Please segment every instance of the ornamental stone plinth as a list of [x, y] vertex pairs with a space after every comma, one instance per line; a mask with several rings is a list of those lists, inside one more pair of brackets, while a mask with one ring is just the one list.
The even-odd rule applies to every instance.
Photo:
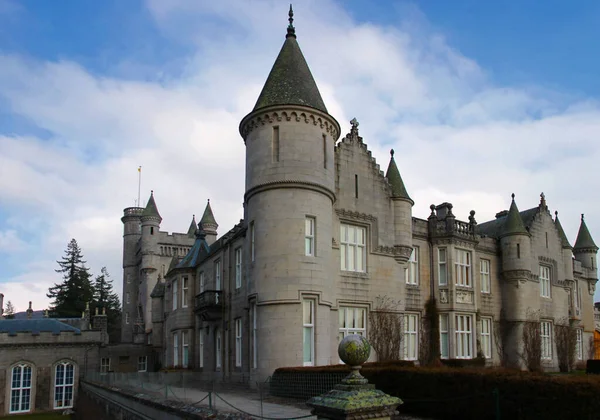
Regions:
[[316, 415], [318, 419], [343, 420], [373, 419], [378, 420], [390, 420], [392, 416], [398, 414], [396, 407], [403, 403], [400, 398], [390, 396], [379, 390], [376, 390], [374, 385], [369, 383], [359, 372], [362, 364], [367, 361], [370, 354], [371, 346], [365, 338], [359, 335], [349, 335], [340, 342], [338, 349], [340, 359], [352, 369], [351, 373], [330, 391], [320, 396], [311, 398], [306, 404], [312, 408], [312, 414]]

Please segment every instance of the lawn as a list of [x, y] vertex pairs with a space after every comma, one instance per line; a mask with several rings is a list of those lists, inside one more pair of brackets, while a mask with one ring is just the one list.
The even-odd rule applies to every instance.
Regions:
[[63, 416], [61, 412], [52, 412], [48, 413], [41, 413], [26, 415], [14, 415], [3, 417], [1, 417], [7, 419], [9, 418], [21, 420], [66, 420], [70, 418], [70, 416]]

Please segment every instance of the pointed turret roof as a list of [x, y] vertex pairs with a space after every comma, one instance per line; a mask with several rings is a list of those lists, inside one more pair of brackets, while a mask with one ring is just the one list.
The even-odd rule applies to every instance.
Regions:
[[142, 213], [142, 217], [148, 216], [151, 217], [155, 217], [161, 219], [162, 219], [158, 211], [153, 194], [153, 191], [151, 191], [151, 195], [147, 203], [147, 204]]
[[208, 201], [200, 223], [202, 225], [206, 228], [206, 226], [215, 225], [213, 226], [218, 227], [218, 223], [216, 221], [211, 208], [210, 203], [210, 198]]
[[572, 249], [572, 247], [566, 235], [558, 218], [558, 211], [555, 211], [555, 226], [558, 232], [561, 242], [563, 248], [567, 248]]
[[193, 215], [193, 217], [187, 233], [188, 237], [193, 238], [195, 235], [197, 228], [197, 224], [195, 219], [195, 215]]
[[598, 250], [598, 248], [593, 240], [585, 222], [584, 217], [584, 213], [581, 216], [581, 222], [575, 245], [573, 249], [575, 250], [592, 249]]
[[396, 164], [394, 158], [394, 150], [391, 148], [390, 153], [391, 156], [388, 168], [386, 173], [386, 177], [392, 189], [392, 198], [403, 198], [412, 201], [407, 191]]
[[513, 192], [512, 197], [512, 202], [510, 208], [506, 217], [502, 231], [502, 236], [517, 234], [528, 234], [514, 199], [515, 195]]
[[296, 39], [295, 29], [293, 25], [293, 11], [290, 5], [289, 18], [289, 24], [285, 41], [274, 64], [253, 110], [275, 105], [300, 105], [312, 107], [327, 113], [326, 107], [310, 70]]
[[210, 248], [206, 241], [206, 233], [203, 228], [202, 224], [199, 224], [198, 229], [195, 234], [196, 239], [194, 244], [190, 250], [184, 258], [177, 264], [176, 268], [193, 268], [201, 261], [203, 257], [209, 254]]

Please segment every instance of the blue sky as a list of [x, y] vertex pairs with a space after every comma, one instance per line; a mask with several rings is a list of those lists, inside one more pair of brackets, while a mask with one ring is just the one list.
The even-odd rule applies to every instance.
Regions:
[[[53, 271], [71, 236], [78, 239], [94, 274], [106, 264], [120, 290], [121, 213], [137, 196], [137, 165], [143, 165], [142, 199], [154, 188], [166, 231], [186, 231], [192, 214], [200, 214], [209, 197], [223, 234], [242, 217], [244, 147], [236, 128], [240, 120], [252, 107], [284, 38], [288, 3], [272, 0], [189, 1], [185, 0], [72, 1], [0, 0], [0, 267], [0, 290], [22, 310], [30, 298], [39, 309], [46, 305], [45, 289], [58, 279]], [[600, 57], [595, 52], [600, 33], [600, 3], [589, 1], [532, 1], [483, 2], [474, 0], [405, 2], [354, 0], [303, 0], [294, 3], [298, 39], [330, 111], [347, 130], [351, 117], [358, 117], [362, 135], [383, 168], [387, 163], [389, 148], [394, 147], [402, 175], [415, 201], [414, 216], [427, 217], [429, 204], [452, 201], [459, 217], [466, 221], [469, 209], [475, 209], [480, 223], [508, 206], [513, 191], [522, 210], [536, 205], [543, 190], [553, 211], [557, 208], [570, 240], [574, 242], [581, 213], [586, 213], [590, 231], [600, 237], [599, 200], [590, 193], [600, 187], [594, 168], [600, 153], [596, 140], [600, 135]]]

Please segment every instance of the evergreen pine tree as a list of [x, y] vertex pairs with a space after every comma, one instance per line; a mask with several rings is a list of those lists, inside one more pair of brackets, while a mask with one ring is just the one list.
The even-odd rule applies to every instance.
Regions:
[[15, 315], [15, 310], [14, 306], [11, 301], [8, 301], [6, 305], [6, 309], [4, 312], [4, 318], [7, 319], [14, 319]]
[[99, 312], [106, 310], [108, 331], [110, 338], [110, 342], [116, 342], [120, 336], [120, 325], [121, 307], [118, 295], [114, 292], [111, 279], [105, 266], [101, 270], [101, 274], [97, 276], [94, 282], [94, 304], [97, 309], [98, 307]]
[[93, 290], [90, 278], [89, 268], [86, 268], [81, 249], [75, 239], [71, 239], [61, 260], [57, 262], [61, 268], [54, 271], [63, 274], [63, 282], [50, 288], [47, 297], [53, 299], [51, 311], [53, 316], [64, 317], [80, 317], [86, 307], [86, 303], [90, 302], [93, 297]]

